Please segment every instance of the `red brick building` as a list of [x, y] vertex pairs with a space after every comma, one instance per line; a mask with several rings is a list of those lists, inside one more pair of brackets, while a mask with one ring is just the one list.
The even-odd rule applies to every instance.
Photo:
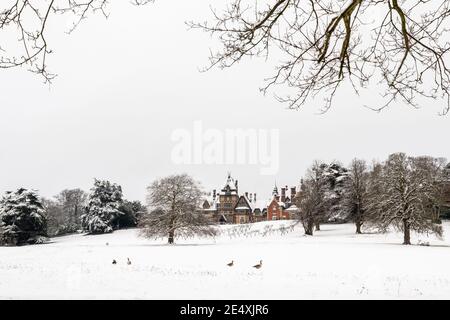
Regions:
[[292, 201], [296, 194], [296, 187], [290, 188], [290, 195], [287, 194], [288, 186], [281, 188], [281, 196], [278, 192], [278, 188], [275, 184], [272, 194], [272, 199], [269, 204], [267, 210], [267, 220], [286, 220], [293, 219], [298, 211], [298, 209]]
[[239, 196], [238, 181], [233, 179], [229, 172], [225, 185], [218, 194], [215, 189], [203, 202], [201, 210], [216, 223], [229, 223], [238, 224], [262, 221], [266, 220], [266, 212], [264, 203], [256, 200], [256, 193], [250, 193], [246, 192]]

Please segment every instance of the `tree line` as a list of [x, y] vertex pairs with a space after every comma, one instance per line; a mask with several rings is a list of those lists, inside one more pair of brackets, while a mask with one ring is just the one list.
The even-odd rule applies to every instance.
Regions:
[[363, 224], [384, 233], [391, 228], [403, 232], [404, 244], [411, 244], [411, 230], [420, 233], [432, 233], [438, 236], [442, 236], [442, 228], [440, 218], [444, 211], [448, 211], [444, 204], [449, 200], [450, 167], [444, 158], [435, 158], [428, 156], [411, 157], [403, 153], [396, 153], [390, 155], [386, 161], [382, 162], [375, 161], [370, 165], [364, 160], [355, 158], [347, 168], [337, 163], [329, 165], [316, 161], [308, 170], [301, 182], [300, 191], [295, 201], [299, 209], [299, 218], [307, 235], [313, 235], [314, 229], [320, 229], [320, 222], [337, 220], [352, 221], [356, 224], [356, 233], [361, 233]]
[[[440, 219], [446, 209], [450, 213], [450, 166], [444, 158], [436, 158], [428, 156], [412, 157], [402, 153], [394, 153], [384, 162], [373, 161], [370, 165], [364, 160], [355, 158], [347, 168], [337, 162], [329, 164], [318, 161], [313, 162], [300, 182], [300, 189], [293, 200], [299, 209], [296, 219], [303, 226], [305, 234], [312, 236], [322, 223], [354, 221], [357, 234], [361, 234], [364, 226], [383, 232], [393, 229], [403, 232], [404, 244], [411, 244], [411, 232], [436, 234], [439, 238], [443, 232]], [[0, 201], [0, 245], [14, 245], [44, 243], [47, 236], [55, 236], [80, 231], [92, 234], [108, 233], [121, 228], [138, 226], [142, 236], [149, 238], [167, 238], [168, 244], [173, 244], [176, 238], [199, 236], [211, 237], [218, 233], [215, 223], [202, 212], [201, 203], [204, 194], [200, 183], [186, 174], [176, 174], [153, 181], [147, 188], [146, 207], [138, 201], [132, 202], [124, 199], [120, 185], [104, 180], [96, 180], [89, 194], [80, 189], [64, 190], [52, 199], [41, 199], [35, 191], [22, 188], [6, 193]]]
[[144, 213], [146, 209], [139, 201], [130, 201], [123, 198], [121, 186], [106, 180], [95, 180], [89, 194], [80, 189], [67, 189], [62, 191], [52, 199], [41, 198], [36, 191], [23, 188], [13, 191], [7, 191], [0, 201], [0, 245], [17, 245], [43, 243], [50, 236], [58, 236], [78, 232], [86, 232], [92, 234], [98, 234], [110, 232], [118, 229], [137, 226], [140, 215]]

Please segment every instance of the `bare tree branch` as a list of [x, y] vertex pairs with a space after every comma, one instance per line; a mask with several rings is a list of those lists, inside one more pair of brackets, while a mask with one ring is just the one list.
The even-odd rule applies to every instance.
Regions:
[[268, 78], [262, 90], [265, 94], [271, 86], [282, 85], [294, 94], [276, 95], [277, 100], [288, 103], [290, 108], [298, 109], [315, 98], [322, 97], [324, 101], [322, 112], [326, 112], [332, 105], [335, 95], [344, 84], [349, 83], [357, 95], [363, 89], [378, 89], [384, 101], [380, 106], [366, 106], [378, 112], [399, 100], [413, 107], [418, 107], [422, 101], [439, 100], [444, 103], [441, 113], [446, 114], [450, 107], [450, 70], [447, 66], [450, 48], [449, 31], [450, 1], [408, 0], [330, 0], [324, 1], [310, 0], [306, 1], [294, 0], [229, 0], [229, 4], [222, 13], [213, 12], [212, 21], [203, 23], [189, 22], [189, 27], [202, 29], [217, 37], [222, 47], [211, 55], [208, 69], [215, 66], [223, 68], [232, 66], [246, 57], [260, 56], [268, 58], [273, 51], [283, 57], [273, 76]]

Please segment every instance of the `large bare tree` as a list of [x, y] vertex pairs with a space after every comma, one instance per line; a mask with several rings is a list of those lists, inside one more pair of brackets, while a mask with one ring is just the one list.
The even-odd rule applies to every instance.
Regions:
[[302, 179], [299, 192], [294, 200], [300, 211], [298, 217], [303, 226], [306, 235], [313, 235], [314, 227], [318, 230], [320, 230], [320, 223], [326, 221], [328, 216], [328, 209], [326, 193], [328, 188], [328, 181], [324, 178], [323, 173], [324, 166], [325, 164], [319, 161], [315, 161], [307, 171], [304, 179]]
[[367, 206], [369, 202], [369, 198], [368, 194], [369, 190], [369, 174], [367, 165], [365, 160], [354, 158], [349, 167], [349, 174], [348, 178], [345, 182], [344, 206], [349, 214], [349, 217], [354, 221], [356, 228], [356, 234], [362, 234], [361, 228], [366, 219], [367, 211]]
[[280, 101], [287, 102], [291, 108], [299, 108], [313, 98], [324, 97], [323, 111], [330, 109], [338, 89], [349, 82], [357, 94], [367, 88], [378, 90], [384, 98], [380, 105], [368, 106], [374, 109], [380, 110], [399, 100], [417, 108], [422, 98], [443, 99], [443, 113], [447, 113], [450, 105], [449, 32], [450, 1], [393, 0], [229, 0], [223, 11], [213, 10], [211, 19], [203, 23], [189, 23], [191, 27], [205, 30], [220, 40], [222, 47], [211, 54], [210, 66], [229, 67], [247, 57], [261, 56], [270, 59], [272, 55], [281, 57], [274, 74], [268, 78], [262, 90], [266, 92], [273, 85], [285, 85], [290, 92], [277, 96]]
[[66, 189], [62, 191], [57, 195], [55, 197], [65, 214], [67, 218], [67, 223], [72, 224], [76, 226], [80, 226], [81, 224], [80, 217], [83, 213], [83, 209], [86, 203], [88, 197], [87, 193], [77, 187], [76, 189]]
[[371, 202], [368, 207], [370, 214], [370, 220], [382, 231], [386, 231], [391, 226], [403, 232], [404, 236], [403, 243], [407, 245], [411, 244], [411, 230], [420, 233], [432, 233], [442, 236], [442, 227], [435, 220], [435, 214], [441, 204], [440, 197], [442, 185], [443, 160], [430, 157], [409, 157], [402, 153], [391, 154], [385, 163], [376, 167], [376, 171], [372, 176], [371, 189], [374, 193], [370, 195]]
[[212, 225], [212, 221], [208, 219], [200, 210], [200, 204], [203, 194], [199, 185], [194, 179], [186, 174], [180, 175], [172, 175], [153, 182], [148, 188], [147, 201], [149, 209], [147, 214], [142, 217], [140, 223], [143, 235], [150, 238], [155, 238], [168, 237], [168, 244], [173, 244], [176, 237], [189, 237], [197, 235], [202, 236], [215, 236], [216, 230]]

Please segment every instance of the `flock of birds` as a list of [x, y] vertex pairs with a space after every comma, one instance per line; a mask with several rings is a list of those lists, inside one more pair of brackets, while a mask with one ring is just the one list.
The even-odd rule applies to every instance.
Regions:
[[[252, 268], [260, 269], [262, 266], [262, 260], [259, 260], [261, 261], [257, 264], [251, 267], [254, 267]], [[235, 266], [234, 265], [234, 260], [231, 261], [231, 262], [226, 265], [229, 267]]]
[[[262, 260], [260, 260], [260, 262], [252, 267], [256, 269], [258, 269], [262, 268]], [[231, 261], [231, 262], [226, 265], [229, 267], [233, 267], [234, 265], [234, 260]], [[127, 259], [127, 265], [131, 265], [132, 264], [130, 259], [128, 257]], [[113, 258], [112, 264], [115, 265], [117, 264], [117, 261], [114, 259]], [[106, 243], [106, 245], [109, 245], [109, 243]]]
[[[127, 265], [131, 265], [132, 264], [130, 259], [128, 257], [127, 259]], [[113, 259], [112, 264], [115, 264], [113, 265], [117, 264], [117, 261], [115, 259]]]
[[[261, 261], [257, 264], [253, 266], [253, 268], [260, 269], [262, 266], [262, 260], [259, 260]], [[231, 261], [231, 262], [226, 265], [229, 267], [235, 266], [234, 265], [234, 260]], [[132, 264], [130, 259], [128, 257], [127, 259], [127, 265], [131, 265]], [[117, 264], [117, 262], [114, 258], [112, 262], [113, 265]]]

